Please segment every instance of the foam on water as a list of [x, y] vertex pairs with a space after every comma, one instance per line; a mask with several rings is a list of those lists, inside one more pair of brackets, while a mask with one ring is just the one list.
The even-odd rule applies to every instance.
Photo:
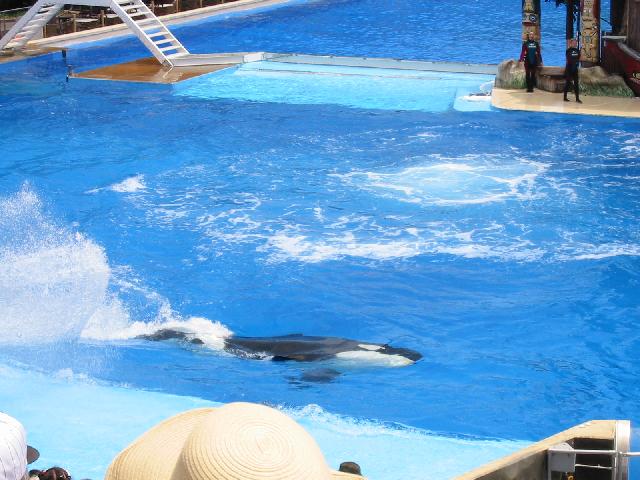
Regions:
[[[183, 397], [109, 385], [65, 369], [50, 376], [0, 363], [0, 388], [3, 410], [19, 419], [27, 429], [29, 442], [40, 450], [41, 457], [33, 468], [49, 467], [54, 464], [68, 468], [74, 478], [102, 478], [112, 458], [142, 433], [164, 419], [190, 408], [215, 407], [221, 404], [191, 397]], [[304, 426], [318, 442], [329, 464], [335, 468], [343, 461], [352, 460], [360, 463], [367, 478], [380, 480], [394, 478], [408, 479], [447, 478], [526, 446], [527, 442], [467, 437], [459, 438], [403, 426], [333, 414], [314, 404], [299, 408], [280, 408]], [[73, 398], [73, 402], [59, 400]]]
[[463, 205], [488, 203], [514, 199], [521, 200], [534, 198], [536, 194], [534, 187], [536, 178], [546, 170], [549, 166], [539, 163], [523, 160], [516, 162], [498, 162], [496, 158], [478, 159], [470, 156], [453, 162], [445, 158], [434, 158], [437, 163], [407, 168], [394, 172], [357, 172], [341, 175], [345, 182], [371, 191], [377, 194], [409, 202], [431, 205]]
[[[519, 262], [593, 260], [614, 256], [636, 256], [638, 252], [633, 230], [614, 227], [620, 235], [607, 249], [598, 233], [585, 230], [585, 225], [560, 225], [541, 236], [529, 213], [533, 204], [542, 210], [562, 208], [565, 216], [591, 202], [585, 184], [588, 180], [567, 178], [564, 172], [551, 164], [525, 158], [516, 148], [512, 154], [469, 154], [453, 157], [434, 155], [428, 158], [410, 159], [412, 167], [336, 173], [323, 172], [317, 181], [324, 181], [329, 191], [348, 190], [355, 203], [369, 204], [372, 194], [379, 207], [371, 211], [365, 207], [351, 213], [332, 207], [332, 199], [319, 194], [310, 204], [291, 202], [281, 197], [281, 184], [274, 182], [266, 189], [251, 192], [226, 190], [227, 185], [218, 186], [216, 170], [203, 165], [168, 171], [147, 180], [148, 187], [129, 201], [141, 210], [148, 224], [163, 228], [188, 230], [199, 236], [195, 260], [203, 263], [227, 253], [254, 248], [269, 263], [292, 261], [315, 263], [350, 257], [382, 261], [421, 256], [454, 256], [464, 258]], [[617, 172], [609, 165], [611, 184], [633, 180], [628, 171]], [[439, 135], [431, 131], [419, 131], [410, 138], [431, 140]], [[242, 171], [246, 157], [228, 159], [234, 169]], [[588, 163], [584, 169], [602, 169], [604, 165]], [[177, 181], [188, 183], [188, 188], [171, 186]]]
[[586, 244], [588, 245], [574, 245], [572, 253], [567, 255], [560, 254], [558, 257], [564, 260], [599, 260], [611, 257], [624, 256], [640, 256], [640, 245], [634, 244], [610, 243], [598, 245]]
[[223, 325], [203, 318], [184, 318], [172, 310], [167, 300], [157, 294], [138, 287], [148, 302], [153, 301], [159, 305], [150, 318], [133, 320], [128, 309], [118, 295], [119, 291], [134, 289], [134, 285], [115, 275], [109, 264], [104, 249], [80, 233], [58, 225], [45, 212], [41, 201], [29, 186], [25, 185], [17, 194], [0, 199], [0, 231], [4, 233], [0, 238], [0, 324], [3, 330], [0, 343], [13, 344], [37, 344], [82, 337], [103, 340], [123, 340], [150, 333], [162, 328], [171, 328], [187, 332], [202, 339], [208, 347], [218, 350], [223, 347], [223, 339], [232, 333]]
[[144, 175], [134, 175], [123, 180], [103, 188], [97, 188], [89, 190], [87, 193], [97, 193], [101, 191], [107, 190], [119, 193], [132, 193], [144, 190], [147, 188], [144, 182]]
[[[293, 229], [285, 230], [267, 238], [266, 243], [257, 249], [268, 253], [270, 261], [277, 262], [291, 260], [313, 263], [349, 257], [358, 257], [373, 260], [390, 260], [425, 255], [445, 254], [467, 258], [484, 258], [500, 260], [532, 261], [538, 260], [546, 254], [545, 250], [524, 239], [503, 233], [508, 229], [500, 225], [490, 225], [485, 228], [477, 228], [467, 231], [461, 231], [454, 223], [437, 222], [417, 228], [394, 229], [378, 227], [378, 236], [371, 237], [349, 231], [342, 233], [327, 232], [319, 238], [315, 235], [298, 233]], [[372, 224], [371, 229], [375, 231], [376, 226]]]

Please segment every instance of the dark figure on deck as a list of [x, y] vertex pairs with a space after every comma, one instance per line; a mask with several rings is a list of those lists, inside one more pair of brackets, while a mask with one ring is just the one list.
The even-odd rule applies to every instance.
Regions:
[[571, 39], [569, 48], [566, 51], [566, 63], [564, 75], [565, 76], [564, 101], [569, 101], [567, 95], [569, 91], [571, 82], [573, 86], [577, 103], [582, 103], [579, 97], [579, 70], [580, 52], [577, 46], [577, 39]]
[[532, 92], [535, 85], [536, 79], [535, 80], [537, 68], [543, 65], [540, 45], [534, 38], [534, 34], [530, 31], [527, 35], [527, 40], [523, 43], [519, 61], [524, 63], [526, 78], [527, 92]]

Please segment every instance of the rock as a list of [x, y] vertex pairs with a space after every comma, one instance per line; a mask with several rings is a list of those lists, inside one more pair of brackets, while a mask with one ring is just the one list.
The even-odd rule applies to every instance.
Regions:
[[[626, 84], [621, 76], [607, 73], [601, 66], [580, 69], [580, 88], [581, 94], [592, 96], [633, 97], [633, 92]], [[512, 89], [526, 89], [524, 66], [514, 59], [502, 61], [498, 67], [495, 83], [495, 88]], [[564, 90], [564, 67], [541, 67], [538, 72], [537, 81], [537, 87], [543, 90], [558, 93]]]
[[634, 93], [626, 84], [624, 80], [620, 75], [610, 74], [599, 66], [580, 69], [580, 91], [586, 95], [599, 96], [626, 97], [633, 97]]
[[495, 83], [495, 88], [512, 89], [522, 89], [526, 88], [525, 71], [524, 66], [514, 59], [502, 61], [498, 67], [498, 72], [496, 76]]

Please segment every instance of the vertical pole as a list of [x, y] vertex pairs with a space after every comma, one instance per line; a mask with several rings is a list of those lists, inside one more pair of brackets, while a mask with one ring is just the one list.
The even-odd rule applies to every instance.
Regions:
[[541, 37], [540, 8], [540, 0], [522, 0], [522, 41], [525, 40], [528, 32], [533, 32], [536, 40], [540, 41]]
[[569, 41], [574, 37], [574, 0], [566, 0], [566, 31], [567, 49]]
[[599, 64], [600, 60], [600, 0], [581, 0], [581, 61], [583, 66], [591, 66]]

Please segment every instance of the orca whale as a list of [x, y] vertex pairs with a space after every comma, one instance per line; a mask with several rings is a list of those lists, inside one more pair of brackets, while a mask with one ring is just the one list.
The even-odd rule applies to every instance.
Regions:
[[[420, 353], [410, 349], [393, 347], [386, 344], [376, 344], [338, 337], [318, 336], [308, 336], [300, 334], [292, 334], [283, 336], [261, 337], [246, 337], [232, 335], [224, 339], [224, 351], [241, 358], [258, 359], [263, 359], [267, 358], [273, 361], [284, 361], [309, 362], [339, 360], [350, 363], [361, 364], [381, 364], [394, 367], [409, 365], [414, 363], [423, 357]], [[135, 338], [152, 341], [159, 341], [176, 340], [196, 345], [201, 345], [205, 343], [193, 333], [168, 328], [158, 330], [150, 334], [141, 335]]]

